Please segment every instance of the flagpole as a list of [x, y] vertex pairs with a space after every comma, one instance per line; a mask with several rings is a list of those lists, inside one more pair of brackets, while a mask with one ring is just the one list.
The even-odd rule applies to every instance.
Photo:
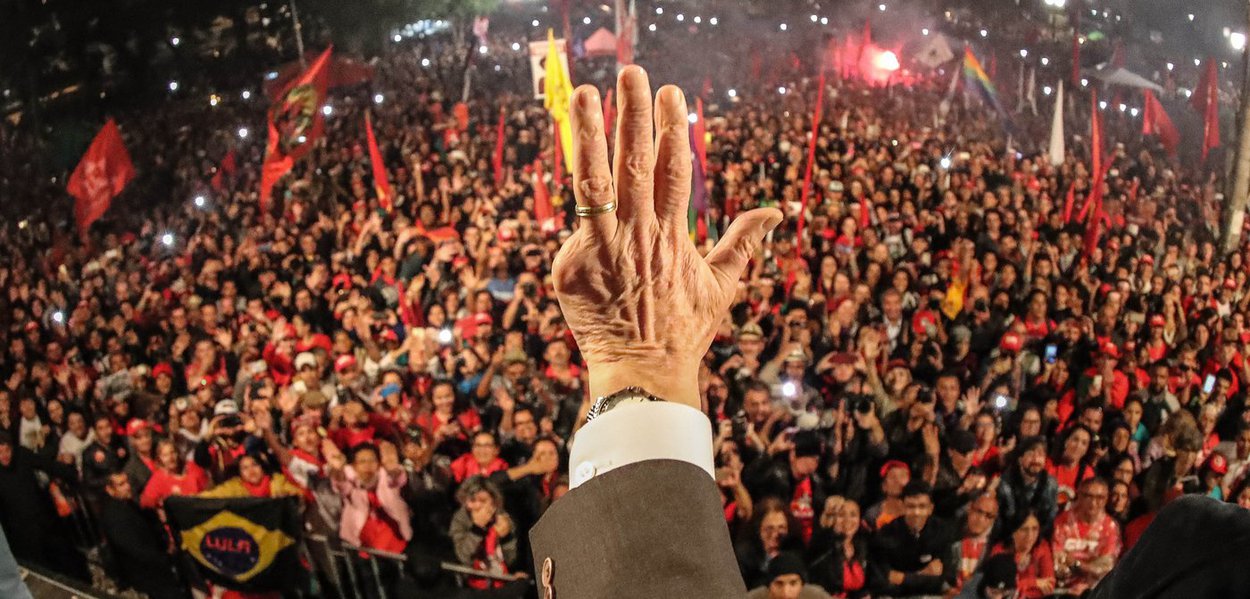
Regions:
[[[1242, 51], [1242, 76], [1240, 105], [1238, 115], [1238, 140], [1231, 188], [1225, 194], [1224, 218], [1221, 244], [1224, 254], [1232, 253], [1239, 244], [1245, 216], [1245, 211], [1250, 194], [1250, 97], [1247, 93], [1250, 88], [1250, 43]], [[1243, 17], [1250, 21], [1250, 10]]]
[[298, 15], [295, 0], [288, 0], [288, 5], [290, 9], [295, 33], [295, 37], [301, 68], [307, 70], [307, 65], [305, 55], [305, 49], [302, 37], [302, 25]]

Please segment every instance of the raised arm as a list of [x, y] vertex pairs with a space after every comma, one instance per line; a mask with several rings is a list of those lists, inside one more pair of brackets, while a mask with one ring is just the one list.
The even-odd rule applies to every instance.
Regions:
[[[553, 261], [553, 277], [559, 303], [589, 368], [589, 389], [592, 398], [648, 395], [663, 400], [637, 404], [600, 402], [598, 412], [578, 433], [571, 448], [571, 493], [553, 505], [531, 533], [539, 580], [550, 580], [557, 596], [612, 597], [623, 587], [638, 595], [724, 597], [744, 595], [712, 472], [711, 431], [701, 405], [697, 381], [698, 367], [734, 297], [740, 277], [760, 247], [764, 235], [783, 219], [777, 209], [757, 209], [740, 215], [706, 258], [700, 255], [686, 232], [692, 167], [686, 103], [678, 87], [662, 87], [653, 108], [649, 82], [643, 69], [630, 65], [618, 76], [618, 118], [614, 167], [610, 169], [599, 92], [585, 85], [571, 97], [574, 189], [579, 226]], [[585, 530], [594, 530], [600, 541], [587, 543]], [[691, 564], [688, 555], [702, 556], [693, 567], [676, 567]], [[637, 497], [641, 500], [622, 505], [620, 497]], [[620, 565], [603, 574], [602, 563]]]

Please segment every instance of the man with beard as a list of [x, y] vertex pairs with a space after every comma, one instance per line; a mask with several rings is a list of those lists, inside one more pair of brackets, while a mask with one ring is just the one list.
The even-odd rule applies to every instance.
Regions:
[[1057, 503], [1057, 483], [1046, 471], [1046, 440], [1042, 437], [1032, 437], [1021, 440], [1016, 450], [1014, 464], [1002, 475], [997, 492], [1002, 519], [1006, 522], [1012, 522], [1030, 509], [1036, 511], [1043, 529], [1047, 528], [1053, 521], [1058, 510]]
[[1151, 434], [1155, 434], [1169, 415], [1180, 409], [1179, 399], [1168, 389], [1168, 383], [1170, 376], [1170, 370], [1166, 362], [1158, 361], [1151, 368], [1151, 377], [1149, 386], [1140, 392], [1143, 405], [1142, 422]]
[[108, 477], [111, 473], [121, 468], [130, 455], [122, 439], [116, 437], [109, 416], [100, 415], [94, 419], [92, 428], [96, 439], [84, 448], [82, 455], [82, 476], [84, 484], [93, 500], [103, 496]]

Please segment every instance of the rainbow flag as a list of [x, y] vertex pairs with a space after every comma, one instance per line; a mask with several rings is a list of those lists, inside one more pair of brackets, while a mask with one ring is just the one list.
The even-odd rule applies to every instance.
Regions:
[[984, 101], [993, 107], [1010, 129], [1010, 118], [999, 99], [993, 83], [969, 47], [965, 47], [963, 66], [966, 90], [978, 89]]

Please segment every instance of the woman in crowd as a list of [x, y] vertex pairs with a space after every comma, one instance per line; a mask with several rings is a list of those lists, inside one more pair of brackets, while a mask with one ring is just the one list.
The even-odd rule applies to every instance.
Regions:
[[991, 550], [993, 554], [1005, 553], [1012, 556], [1017, 566], [1017, 596], [1026, 599], [1040, 599], [1051, 595], [1055, 590], [1056, 580], [1054, 570], [1054, 561], [1048, 540], [1043, 537], [1040, 523], [1036, 514], [1030, 510], [1025, 512], [1021, 519], [1004, 527], [1004, 539]]
[[856, 502], [833, 495], [827, 499], [820, 518], [819, 526], [814, 533], [808, 550], [810, 567], [809, 572], [811, 582], [822, 587], [834, 597], [854, 599], [868, 596], [869, 590], [867, 575], [868, 556], [866, 535], [862, 534], [862, 525], [859, 506]]

